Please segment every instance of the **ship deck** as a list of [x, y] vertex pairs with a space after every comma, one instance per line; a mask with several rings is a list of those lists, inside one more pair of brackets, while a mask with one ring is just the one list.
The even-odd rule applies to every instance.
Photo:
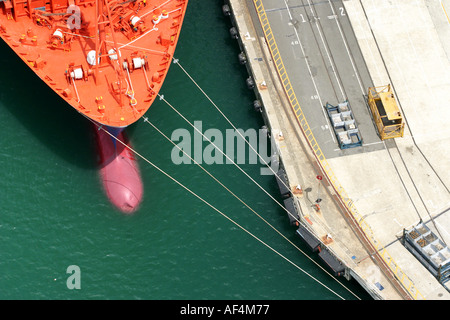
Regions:
[[116, 1], [72, 1], [64, 0], [40, 1], [6, 1], [0, 2], [0, 35], [19, 56], [31, 67], [34, 72], [75, 109], [97, 122], [111, 126], [124, 127], [138, 120], [147, 110], [155, 99], [164, 80], [174, 53], [186, 9], [187, 0], [154, 0], [149, 2], [138, 0], [120, 2]]

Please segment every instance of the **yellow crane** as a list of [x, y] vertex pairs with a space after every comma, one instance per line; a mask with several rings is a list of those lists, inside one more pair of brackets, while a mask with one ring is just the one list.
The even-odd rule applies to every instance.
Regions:
[[405, 123], [404, 123], [402, 114], [397, 104], [393, 93], [390, 84], [389, 85], [378, 87], [370, 87], [368, 91], [368, 103], [381, 140], [391, 139], [392, 138], [403, 137]]

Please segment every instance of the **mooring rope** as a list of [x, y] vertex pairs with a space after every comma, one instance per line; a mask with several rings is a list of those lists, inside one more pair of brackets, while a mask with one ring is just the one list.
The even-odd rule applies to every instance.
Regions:
[[[249, 142], [229, 119], [220, 109], [209, 96], [198, 84], [193, 78], [180, 63], [178, 59], [173, 58], [173, 63], [179, 66], [181, 70], [182, 70], [207, 99], [216, 109], [231, 126], [240, 136], [248, 145], [252, 150], [267, 167], [271, 170], [274, 175], [278, 175], [277, 174], [272, 168]], [[280, 178], [280, 180], [287, 189], [290, 189], [289, 185], [288, 187]]]
[[293, 262], [275, 249], [238, 223], [231, 218], [213, 205], [176, 179], [166, 172], [142, 155], [125, 143], [123, 142], [112, 134], [102, 126], [86, 116], [85, 117], [91, 122], [106, 133], [111, 137], [149, 164], [158, 171], [177, 184], [185, 190], [208, 206], [228, 220], [240, 229], [249, 235], [269, 249], [276, 254], [288, 262], [296, 268], [328, 290], [341, 299], [345, 300], [343, 297], [326, 285], [309, 273]]
[[[331, 289], [308, 273], [283, 255], [232, 219], [193, 191], [171, 176], [135, 150], [127, 145], [104, 128], [94, 121], [86, 117], [93, 123], [109, 135], [118, 141], [127, 148], [180, 186], [217, 212], [261, 243], [304, 273], [342, 299], [342, 297]], [[143, 120], [153, 127], [159, 133], [187, 156], [192, 161], [221, 186], [234, 197], [277, 233], [317, 266], [358, 299], [360, 298], [304, 252], [252, 208], [243, 200], [234, 193], [194, 159], [168, 137], [151, 122], [147, 118], [143, 116]], [[205, 140], [209, 142], [237, 168], [243, 173], [256, 185], [295, 220], [300, 223], [297, 217], [294, 216], [257, 182], [249, 175], [232, 159], [207, 137], [196, 127], [159, 93], [154, 91], [162, 102], [163, 101], [202, 136]], [[275, 174], [277, 174], [264, 159], [245, 138], [236, 127], [228, 118], [189, 74], [180, 64], [176, 59], [176, 63], [191, 80], [203, 94], [250, 147], [266, 166]], [[289, 190], [290, 188], [281, 179], [280, 180]]]
[[192, 161], [199, 167], [215, 181], [240, 202], [251, 211], [265, 223], [283, 238], [300, 252], [332, 278], [352, 294], [359, 299], [359, 297], [346, 287], [331, 274], [303, 251], [284, 235], [265, 219], [252, 208], [243, 200], [239, 197], [227, 187], [199, 163], [176, 144], [150, 121], [149, 121], [147, 117], [144, 117], [144, 122], [146, 122], [150, 125], [160, 134], [168, 141], [176, 147], [182, 152]]

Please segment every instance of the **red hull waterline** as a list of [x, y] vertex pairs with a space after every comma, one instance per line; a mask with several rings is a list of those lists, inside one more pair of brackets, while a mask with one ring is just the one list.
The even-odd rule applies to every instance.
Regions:
[[[100, 177], [106, 194], [112, 204], [123, 213], [130, 214], [136, 211], [139, 207], [143, 197], [143, 185], [137, 161], [134, 155], [128, 148], [104, 131], [95, 126], [94, 130], [96, 134], [96, 138], [100, 163]], [[117, 139], [130, 146], [130, 144], [123, 130], [118, 131], [108, 128], [110, 133], [114, 135]]]

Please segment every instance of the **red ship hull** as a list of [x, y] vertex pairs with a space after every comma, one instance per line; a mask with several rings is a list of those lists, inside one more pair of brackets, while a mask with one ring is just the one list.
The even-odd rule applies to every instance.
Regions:
[[[0, 36], [23, 61], [53, 90], [65, 101], [79, 112], [96, 122], [112, 127], [125, 127], [139, 120], [146, 112], [158, 94], [166, 76], [174, 54], [186, 10], [187, 0], [0, 0]], [[34, 94], [33, 90], [28, 87], [24, 94]]]
[[125, 145], [131, 146], [126, 136], [124, 131], [108, 130], [115, 138], [101, 129], [94, 127], [95, 132], [99, 158], [100, 176], [106, 195], [114, 206], [124, 213], [129, 214], [134, 212], [138, 209], [143, 197], [143, 186], [137, 161], [133, 154]]
[[[94, 123], [115, 133], [115, 138], [101, 130], [95, 129], [100, 161], [100, 174], [107, 196], [116, 207], [126, 213], [135, 212], [142, 200], [143, 187], [137, 163], [132, 152], [115, 139], [128, 144], [123, 129], [139, 120], [144, 115], [159, 93], [173, 58], [186, 10], [188, 0], [0, 0], [0, 36], [10, 47], [37, 75], [69, 105]], [[39, 96], [32, 88], [25, 87], [24, 93]]]

